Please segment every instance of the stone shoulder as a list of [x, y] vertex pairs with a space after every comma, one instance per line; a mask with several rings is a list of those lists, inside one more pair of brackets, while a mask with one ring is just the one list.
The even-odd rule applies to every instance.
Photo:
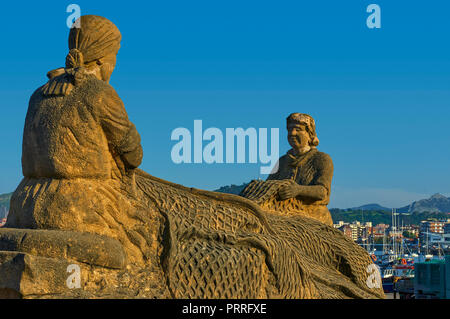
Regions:
[[331, 157], [329, 154], [319, 151], [318, 151], [313, 155], [312, 160], [313, 162], [315, 167], [325, 169], [329, 169], [333, 170], [333, 162]]

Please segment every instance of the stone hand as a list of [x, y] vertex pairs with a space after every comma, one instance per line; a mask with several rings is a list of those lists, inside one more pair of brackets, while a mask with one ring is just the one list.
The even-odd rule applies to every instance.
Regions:
[[299, 193], [299, 185], [292, 183], [294, 184], [288, 185], [286, 185], [280, 188], [278, 195], [281, 200], [286, 200], [291, 198], [295, 198]]

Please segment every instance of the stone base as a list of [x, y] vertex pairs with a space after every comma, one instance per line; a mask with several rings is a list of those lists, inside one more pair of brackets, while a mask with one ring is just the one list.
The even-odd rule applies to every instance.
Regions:
[[[158, 278], [158, 272], [148, 265], [127, 265], [126, 256], [119, 242], [111, 238], [93, 234], [51, 230], [7, 229], [0, 229], [0, 298], [102, 298], [142, 298], [169, 297], [164, 291], [165, 283]], [[79, 286], [76, 285], [79, 273]]]
[[70, 231], [50, 230], [19, 229], [11, 228], [2, 228], [0, 231], [0, 251], [10, 251], [27, 253], [31, 255], [53, 258], [73, 260], [78, 262], [114, 269], [121, 269], [125, 267], [126, 263], [126, 256], [121, 244], [116, 239], [89, 233], [83, 233]]
[[16, 252], [0, 251], [0, 298], [17, 298], [30, 297], [38, 295], [61, 294], [71, 292], [68, 287], [66, 281], [70, 274], [67, 271], [70, 262], [65, 260], [60, 260], [52, 258], [40, 257], [24, 253]]

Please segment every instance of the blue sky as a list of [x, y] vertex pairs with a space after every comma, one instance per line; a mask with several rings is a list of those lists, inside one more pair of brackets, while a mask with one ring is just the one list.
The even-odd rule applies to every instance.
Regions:
[[[0, 26], [2, 33], [2, 47], [0, 51], [0, 134], [1, 138], [0, 177], [0, 193], [13, 191], [21, 179], [21, 146], [23, 125], [29, 97], [34, 90], [45, 82], [47, 71], [64, 65], [67, 48], [66, 6], [73, 2], [80, 5], [82, 13], [102, 15], [113, 21], [121, 30], [123, 38], [117, 66], [111, 81], [124, 102], [131, 120], [135, 123], [143, 139], [144, 159], [141, 168], [156, 176], [189, 186], [211, 190], [223, 185], [242, 183], [258, 177], [260, 164], [173, 164], [169, 154], [175, 142], [170, 140], [171, 131], [178, 127], [193, 128], [194, 119], [202, 119], [204, 127], [280, 128], [280, 154], [287, 152], [285, 117], [292, 112], [310, 113], [316, 120], [321, 150], [332, 155], [335, 167], [331, 207], [348, 207], [375, 202], [391, 207], [398, 207], [436, 193], [450, 194], [450, 129], [450, 58], [449, 23], [450, 1], [361, 1], [129, 1], [74, 1], [16, 2], [2, 3]], [[366, 8], [371, 2], [381, 6], [382, 29], [368, 29]]]

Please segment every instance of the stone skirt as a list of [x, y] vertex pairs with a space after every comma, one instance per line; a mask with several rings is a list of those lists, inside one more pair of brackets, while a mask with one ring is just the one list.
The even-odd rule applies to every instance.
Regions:
[[[139, 201], [129, 186], [115, 179], [102, 180], [88, 179], [55, 179], [47, 178], [35, 179], [25, 177], [16, 190], [11, 199], [10, 211], [5, 228], [48, 229], [65, 230], [90, 233], [107, 236], [118, 240], [121, 242], [128, 254], [129, 261], [143, 263], [149, 256], [154, 255], [159, 222], [155, 220], [158, 214], [153, 214], [151, 203], [143, 202], [145, 196], [141, 196]], [[156, 227], [148, 227], [152, 224]]]

